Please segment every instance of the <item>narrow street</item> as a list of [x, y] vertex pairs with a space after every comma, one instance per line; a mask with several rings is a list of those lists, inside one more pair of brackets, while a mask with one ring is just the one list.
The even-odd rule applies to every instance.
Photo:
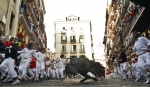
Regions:
[[31, 81], [27, 81], [18, 85], [14, 85], [14, 86], [9, 83], [6, 83], [0, 82], [0, 87], [38, 87], [36, 86], [41, 87], [150, 87], [150, 84], [144, 84], [143, 80], [142, 82], [134, 82], [134, 80], [132, 79], [125, 80], [115, 79], [102, 79], [96, 82], [92, 81], [93, 80], [88, 80], [83, 83], [79, 83], [80, 79], [68, 79], [68, 78], [62, 81], [56, 80], [46, 80], [42, 82], [38, 82], [32, 83]]

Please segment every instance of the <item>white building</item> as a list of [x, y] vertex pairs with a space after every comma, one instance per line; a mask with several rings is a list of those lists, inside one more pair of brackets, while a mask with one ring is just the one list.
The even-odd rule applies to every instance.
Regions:
[[72, 57], [76, 58], [76, 57], [80, 58], [78, 57], [85, 57], [90, 59], [91, 60], [92, 60], [94, 53], [92, 49], [93, 49], [92, 30], [91, 25], [91, 21], [80, 21], [80, 17], [74, 16], [73, 15], [71, 16], [66, 17], [66, 21], [55, 21], [54, 25], [55, 27], [55, 56], [56, 58], [60, 56], [61, 54], [65, 54], [65, 55], [67, 58]]

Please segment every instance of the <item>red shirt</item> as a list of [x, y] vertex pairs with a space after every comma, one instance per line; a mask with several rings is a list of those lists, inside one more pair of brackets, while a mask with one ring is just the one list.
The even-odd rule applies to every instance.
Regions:
[[4, 46], [6, 47], [10, 46], [10, 41], [5, 41]]
[[36, 68], [36, 59], [34, 58], [33, 57], [31, 63], [30, 68]]

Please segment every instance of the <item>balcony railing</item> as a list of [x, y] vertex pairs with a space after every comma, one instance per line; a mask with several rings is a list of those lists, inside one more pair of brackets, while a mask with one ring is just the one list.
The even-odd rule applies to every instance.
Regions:
[[123, 32], [123, 36], [126, 37], [128, 33], [131, 33], [129, 32], [133, 30], [132, 29], [135, 25], [141, 15], [144, 10], [145, 9], [141, 7], [140, 9], [139, 7], [137, 14], [136, 12], [136, 16], [134, 16], [131, 20], [130, 18], [130, 23], [129, 21]]
[[34, 12], [35, 17], [37, 20], [38, 22], [38, 17], [36, 13], [34, 8], [32, 8], [33, 14]]
[[72, 53], [76, 53], [76, 49], [71, 49], [70, 52]]
[[67, 42], [67, 40], [61, 40], [61, 42]]
[[85, 49], [80, 49], [79, 51], [80, 53], [85, 52]]
[[76, 42], [76, 39], [71, 39], [70, 42]]
[[61, 44], [66, 44], [67, 42], [67, 40], [61, 40]]
[[61, 53], [67, 53], [67, 51], [68, 50], [65, 49], [61, 50]]
[[23, 11], [23, 14], [28, 26], [29, 26], [30, 29], [31, 27], [31, 25], [26, 13], [26, 11]]

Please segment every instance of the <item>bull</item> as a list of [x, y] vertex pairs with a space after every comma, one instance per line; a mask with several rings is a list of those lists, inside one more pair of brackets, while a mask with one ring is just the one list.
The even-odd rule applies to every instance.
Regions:
[[99, 62], [95, 62], [86, 58], [66, 58], [71, 60], [70, 61], [67, 65], [66, 63], [65, 71], [66, 75], [70, 74], [74, 75], [74, 76], [78, 73], [85, 77], [85, 78], [80, 81], [81, 82], [83, 82], [88, 79], [93, 79], [94, 81], [98, 81], [98, 77], [104, 77], [105, 79], [105, 69]]

